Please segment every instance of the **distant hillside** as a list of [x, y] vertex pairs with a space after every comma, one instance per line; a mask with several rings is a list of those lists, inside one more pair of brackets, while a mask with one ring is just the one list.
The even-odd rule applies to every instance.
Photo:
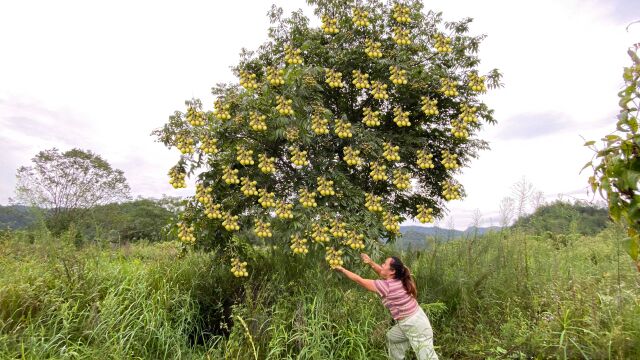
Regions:
[[549, 232], [557, 234], [569, 234], [574, 233], [591, 236], [597, 234], [609, 224], [608, 212], [607, 208], [597, 207], [581, 201], [577, 201], [573, 203], [558, 201], [542, 206], [533, 213], [517, 220], [513, 226], [523, 228], [532, 233], [537, 234], [541, 234]]
[[481, 235], [489, 231], [497, 231], [501, 228], [496, 226], [490, 227], [477, 227], [479, 228], [470, 227], [464, 231], [452, 229], [446, 229], [435, 226], [431, 227], [415, 226], [401, 226], [402, 238], [397, 241], [397, 245], [406, 248], [410, 247], [414, 249], [426, 247], [426, 240], [428, 237], [432, 237], [440, 241], [446, 241], [467, 236], [472, 236], [477, 230], [477, 235]]
[[27, 227], [31, 225], [36, 222], [36, 218], [35, 214], [31, 211], [29, 207], [18, 205], [4, 206], [0, 205], [0, 229], [4, 229], [8, 228], [13, 229], [18, 229]]

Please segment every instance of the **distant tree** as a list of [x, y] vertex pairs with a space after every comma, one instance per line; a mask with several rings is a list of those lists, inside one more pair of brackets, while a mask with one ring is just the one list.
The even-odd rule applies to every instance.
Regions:
[[82, 230], [83, 234], [91, 237], [95, 236], [97, 231], [107, 231], [112, 234], [117, 234], [117, 238], [121, 241], [134, 241], [142, 239], [150, 241], [160, 241], [164, 239], [166, 233], [165, 228], [175, 214], [164, 207], [165, 199], [159, 200], [140, 198], [133, 201], [121, 203], [113, 203], [97, 206], [92, 209], [91, 213], [83, 223]]
[[506, 197], [501, 200], [499, 212], [500, 222], [500, 226], [504, 228], [508, 227], [510, 225], [514, 215], [515, 209], [515, 202], [513, 198], [509, 197]]
[[516, 214], [518, 218], [522, 217], [526, 212], [527, 206], [534, 192], [533, 185], [523, 176], [520, 181], [519, 181], [512, 186], [512, 192], [516, 202]]
[[72, 221], [76, 220], [94, 206], [124, 200], [129, 198], [130, 189], [122, 171], [112, 168], [108, 162], [98, 155], [91, 152], [75, 149], [61, 153], [57, 148], [40, 151], [32, 160], [32, 166], [22, 166], [17, 171], [16, 198], [11, 201], [21, 204], [35, 206], [46, 209], [47, 224], [51, 231], [58, 233], [65, 230]]

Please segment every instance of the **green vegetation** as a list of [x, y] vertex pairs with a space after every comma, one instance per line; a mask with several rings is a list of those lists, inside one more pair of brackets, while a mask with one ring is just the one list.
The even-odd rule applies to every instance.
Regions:
[[638, 127], [638, 121], [640, 114], [640, 58], [638, 53], [640, 45], [636, 44], [627, 50], [631, 64], [623, 70], [624, 89], [618, 93], [620, 110], [616, 123], [616, 130], [602, 139], [604, 146], [599, 150], [595, 145], [595, 141], [589, 141], [584, 144], [591, 148], [595, 153], [592, 160], [585, 165], [583, 169], [591, 167], [594, 175], [588, 178], [594, 192], [598, 189], [600, 193], [608, 202], [610, 214], [613, 220], [627, 227], [628, 237], [625, 241], [625, 247], [628, 253], [636, 263], [638, 271], [640, 271], [640, 191], [638, 187], [640, 180], [640, 135]]
[[[242, 280], [235, 278], [215, 252], [192, 251], [181, 255], [179, 242], [148, 243], [144, 241], [121, 247], [73, 246], [74, 233], [52, 238], [47, 231], [33, 232], [3, 232], [0, 236], [0, 347], [0, 358], [156, 358], [323, 359], [385, 359], [385, 336], [390, 317], [374, 294], [363, 291], [322, 265], [312, 252], [305, 258], [292, 258], [280, 249], [247, 249], [251, 276]], [[611, 227], [594, 236], [578, 236], [580, 240], [559, 248], [548, 238], [507, 231], [433, 244], [429, 250], [401, 254], [417, 278], [420, 302], [429, 313], [436, 333], [436, 345], [443, 358], [607, 358], [624, 359], [640, 357], [640, 292], [636, 273], [619, 244], [624, 231]], [[523, 265], [523, 236], [528, 236], [528, 272]], [[348, 263], [350, 267], [371, 278], [374, 274], [358, 263]]]
[[606, 208], [600, 208], [578, 201], [573, 203], [558, 201], [552, 203], [540, 206], [535, 212], [519, 219], [515, 222], [514, 227], [525, 229], [527, 232], [538, 235], [549, 233], [565, 235], [575, 234], [588, 235], [595, 235], [604, 229], [610, 222], [608, 216], [608, 212]]

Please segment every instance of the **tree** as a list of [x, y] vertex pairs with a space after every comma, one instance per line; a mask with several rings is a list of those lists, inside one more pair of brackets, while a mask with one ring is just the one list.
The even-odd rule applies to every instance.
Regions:
[[629, 236], [624, 240], [626, 249], [640, 272], [640, 193], [638, 186], [640, 179], [640, 134], [638, 130], [638, 120], [640, 113], [640, 58], [638, 54], [640, 43], [627, 51], [632, 63], [629, 67], [625, 67], [623, 72], [624, 88], [618, 93], [620, 111], [616, 125], [616, 131], [603, 137], [604, 147], [599, 150], [595, 145], [595, 141], [588, 141], [584, 144], [594, 151], [594, 157], [582, 169], [592, 167], [593, 175], [588, 179], [593, 192], [598, 190], [602, 197], [608, 201], [609, 211], [612, 220], [627, 227]]
[[515, 203], [513, 197], [506, 197], [501, 200], [499, 210], [500, 225], [503, 229], [510, 225], [514, 215], [515, 209]]
[[33, 165], [20, 167], [17, 171], [17, 181], [15, 202], [23, 204], [35, 206], [46, 209], [47, 223], [51, 230], [56, 233], [65, 230], [72, 221], [76, 220], [94, 206], [123, 200], [129, 198], [130, 189], [121, 170], [113, 169], [108, 162], [90, 151], [75, 149], [60, 153], [58, 149], [54, 148], [39, 152], [32, 160]]
[[485, 75], [478, 74], [478, 47], [484, 36], [468, 36], [470, 19], [443, 23], [441, 13], [424, 12], [421, 1], [386, 4], [376, 0], [358, 1], [308, 0], [322, 20], [321, 28], [311, 27], [302, 12], [294, 12], [290, 18], [283, 18], [281, 9], [274, 7], [271, 11], [270, 40], [255, 52], [242, 50], [240, 63], [234, 69], [240, 84], [219, 84], [212, 89], [216, 99], [213, 112], [206, 110], [198, 99], [186, 102], [186, 113], [176, 111], [165, 126], [153, 132], [166, 146], [178, 148], [182, 153], [181, 160], [169, 172], [174, 187], [185, 187], [184, 178], [205, 167], [197, 179], [196, 195], [189, 204], [179, 225], [182, 241], [226, 244], [234, 232], [243, 229], [236, 238], [257, 236], [277, 242], [289, 240], [294, 253], [306, 254], [310, 247], [327, 249], [330, 259], [338, 262], [335, 251], [342, 246], [358, 250], [382, 237], [392, 239], [397, 236], [400, 222], [410, 216], [429, 223], [442, 215], [448, 201], [464, 197], [464, 190], [454, 177], [488, 143], [475, 137], [484, 124], [494, 124], [493, 113], [478, 97], [489, 88], [499, 86], [500, 74], [496, 69]]

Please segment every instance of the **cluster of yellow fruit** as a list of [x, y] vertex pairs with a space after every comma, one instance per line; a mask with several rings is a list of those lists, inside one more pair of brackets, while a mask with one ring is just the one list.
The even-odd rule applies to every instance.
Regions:
[[361, 164], [363, 160], [359, 157], [360, 151], [361, 150], [355, 150], [349, 146], [345, 147], [344, 147], [343, 151], [344, 155], [343, 160], [350, 166], [356, 166]]
[[177, 189], [180, 188], [186, 188], [185, 176], [186, 176], [184, 169], [177, 167], [179, 166], [175, 166], [170, 169], [170, 170], [168, 174], [170, 178], [169, 182], [173, 187]]
[[276, 205], [275, 198], [275, 194], [272, 192], [268, 192], [264, 189], [260, 189], [258, 193], [259, 197], [258, 201], [260, 205], [264, 208], [268, 208], [277, 206]]
[[389, 161], [398, 161], [400, 160], [399, 151], [399, 146], [395, 146], [391, 143], [384, 143], [384, 149], [383, 156]]
[[299, 129], [295, 126], [292, 125], [285, 130], [285, 137], [288, 141], [292, 142], [298, 139], [300, 134], [299, 131]]
[[351, 131], [351, 125], [352, 124], [347, 121], [343, 121], [339, 118], [335, 119], [335, 128], [334, 130], [338, 137], [341, 138], [351, 138], [353, 135]]
[[452, 120], [452, 127], [451, 132], [455, 137], [465, 139], [469, 137], [469, 133], [468, 130], [467, 125], [464, 121], [456, 120]]
[[332, 18], [327, 15], [323, 15], [321, 19], [322, 23], [321, 28], [326, 34], [333, 35], [337, 34], [339, 31], [337, 27], [337, 19]]
[[247, 177], [243, 177], [241, 180], [241, 190], [245, 196], [257, 196], [258, 192], [256, 188], [257, 183], [256, 181], [252, 181]]
[[353, 8], [352, 11], [353, 15], [352, 18], [353, 24], [359, 27], [368, 27], [370, 24], [368, 17], [369, 13], [368, 11], [362, 10], [357, 8]]
[[399, 220], [399, 216], [397, 215], [393, 215], [392, 213], [388, 212], [383, 212], [383, 224], [386, 230], [393, 233], [398, 233], [400, 230]]
[[417, 165], [422, 169], [432, 169], [436, 166], [435, 165], [433, 161], [433, 154], [428, 153], [424, 150], [418, 150], [417, 153]]
[[205, 116], [203, 112], [201, 112], [197, 111], [194, 107], [190, 106], [187, 110], [186, 116], [188, 123], [192, 125], [193, 126], [201, 126], [205, 124]]
[[277, 203], [275, 213], [278, 218], [283, 219], [291, 219], [293, 218], [293, 214], [292, 210], [293, 208], [293, 204], [290, 204], [280, 200]]
[[434, 221], [433, 213], [433, 209], [431, 208], [427, 208], [426, 206], [422, 205], [417, 205], [418, 215], [417, 214], [417, 219], [422, 223], [430, 223]]
[[192, 154], [194, 151], [194, 140], [187, 135], [185, 134], [177, 134], [176, 137], [176, 146], [181, 153], [184, 154]]
[[236, 231], [240, 229], [238, 224], [237, 221], [239, 217], [237, 215], [233, 215], [232, 216], [230, 212], [226, 212], [224, 216], [224, 219], [222, 223], [223, 227], [228, 231]]
[[435, 48], [437, 52], [443, 53], [452, 52], [453, 48], [451, 46], [451, 38], [450, 38], [438, 33], [434, 35], [435, 44]]
[[270, 66], [268, 67], [267, 68], [267, 74], [266, 78], [269, 83], [274, 86], [284, 85], [284, 70], [282, 69], [277, 69], [274, 67]]
[[237, 146], [236, 148], [237, 152], [237, 156], [236, 158], [238, 162], [243, 165], [253, 165], [254, 161], [252, 157], [253, 153], [253, 150], [248, 150], [241, 146]]
[[365, 248], [364, 239], [364, 235], [360, 234], [356, 234], [354, 231], [350, 231], [345, 241], [343, 241], [343, 244], [350, 247], [351, 249], [356, 250], [362, 250]]
[[217, 148], [217, 144], [218, 140], [215, 138], [213, 138], [208, 135], [206, 135], [202, 142], [200, 146], [200, 150], [204, 152], [206, 154], [215, 154], [220, 150]]
[[468, 104], [462, 104], [461, 107], [461, 113], [459, 117], [459, 119], [466, 123], [476, 123], [478, 120], [476, 113], [477, 111], [477, 107], [466, 105]]
[[358, 89], [362, 89], [369, 88], [370, 84], [368, 80], [369, 76], [368, 74], [360, 72], [359, 70], [354, 70], [352, 71], [352, 75], [353, 79], [352, 82], [356, 87]]
[[230, 105], [225, 103], [223, 103], [221, 99], [215, 100], [213, 114], [219, 119], [223, 120], [227, 120], [231, 119], [230, 109]]
[[267, 157], [267, 155], [265, 154], [261, 154], [257, 157], [259, 161], [258, 166], [262, 173], [269, 174], [269, 173], [273, 173], [275, 170], [275, 158], [271, 157]]
[[389, 69], [391, 74], [390, 76], [390, 80], [396, 85], [404, 85], [408, 83], [406, 75], [406, 70], [401, 69], [397, 66], [390, 66]]
[[397, 106], [394, 110], [394, 117], [393, 121], [400, 127], [407, 127], [411, 125], [410, 121], [409, 120], [409, 116], [410, 112], [404, 112], [402, 108], [403, 107]]
[[410, 12], [410, 10], [408, 6], [400, 4], [401, 3], [395, 3], [393, 9], [393, 18], [399, 23], [407, 23], [411, 22], [411, 20], [409, 16]]
[[221, 219], [223, 215], [222, 212], [222, 208], [221, 204], [216, 204], [212, 202], [210, 202], [208, 206], [205, 206], [204, 212], [208, 219]]
[[205, 205], [213, 201], [211, 194], [211, 192], [214, 190], [210, 187], [206, 187], [201, 183], [197, 183], [196, 186], [196, 192], [195, 197], [199, 203]]
[[284, 59], [287, 64], [293, 65], [298, 64], [302, 64], [303, 60], [300, 54], [301, 54], [301, 50], [300, 49], [296, 49], [288, 45], [286, 46], [285, 47], [285, 55]]
[[309, 192], [305, 189], [301, 188], [298, 193], [299, 193], [299, 200], [303, 207], [307, 208], [310, 207], [317, 207], [317, 204], [315, 200], [316, 194], [315, 192]]
[[307, 159], [307, 151], [302, 151], [296, 146], [290, 146], [288, 149], [291, 155], [290, 159], [292, 163], [296, 165], [297, 166], [304, 166], [309, 165], [309, 161]]
[[261, 115], [256, 112], [251, 112], [250, 115], [250, 120], [249, 124], [252, 130], [257, 131], [263, 131], [267, 130], [266, 120], [266, 116], [265, 115]]
[[334, 219], [331, 224], [331, 228], [330, 231], [332, 236], [336, 238], [342, 238], [347, 236], [346, 225], [346, 223], [339, 221], [336, 219]]
[[333, 184], [334, 182], [323, 177], [318, 177], [317, 180], [318, 184], [317, 191], [322, 196], [330, 196], [335, 195], [335, 192], [333, 188]]
[[437, 99], [433, 99], [433, 100], [428, 97], [422, 96], [421, 98], [422, 104], [422, 108], [421, 108], [425, 115], [435, 115], [439, 114], [439, 111], [437, 107]]
[[256, 235], [257, 236], [261, 238], [268, 238], [272, 237], [271, 226], [271, 224], [267, 222], [264, 222], [256, 218], [255, 223], [254, 231]]
[[401, 170], [397, 169], [396, 168], [393, 172], [393, 183], [398, 189], [403, 190], [408, 189], [410, 186], [410, 174]]
[[276, 110], [282, 115], [293, 115], [292, 103], [292, 99], [286, 99], [282, 96], [277, 96], [277, 103]]
[[248, 262], [242, 262], [237, 258], [233, 258], [231, 262], [232, 268], [231, 266], [231, 271], [234, 276], [237, 277], [247, 277], [248, 273], [246, 269], [247, 263]]
[[374, 212], [381, 212], [384, 210], [383, 209], [381, 205], [382, 198], [371, 193], [365, 193], [365, 206], [369, 211]]
[[478, 92], [486, 92], [487, 89], [484, 82], [485, 82], [486, 78], [485, 76], [478, 76], [477, 72], [476, 71], [472, 71], [469, 75], [468, 77], [469, 81], [469, 85], [468, 85], [471, 90]]
[[240, 72], [240, 85], [246, 89], [249, 90], [254, 90], [258, 88], [258, 85], [256, 81], [256, 74], [254, 74], [243, 70], [241, 71]]
[[453, 97], [458, 96], [457, 85], [458, 85], [456, 81], [445, 78], [441, 79], [441, 85], [440, 92], [441, 92], [446, 96], [448, 96]]
[[395, 42], [399, 45], [407, 45], [411, 44], [410, 37], [409, 39], [410, 30], [406, 29], [403, 29], [399, 27], [393, 27], [393, 35], [392, 37]]
[[337, 250], [332, 247], [328, 247], [330, 248], [326, 248], [326, 254], [325, 259], [332, 269], [338, 266], [342, 266], [344, 263], [342, 259], [343, 251], [341, 250]]
[[291, 235], [291, 243], [290, 247], [293, 251], [294, 254], [306, 254], [309, 252], [307, 244], [308, 240], [305, 238], [300, 237], [298, 234], [293, 234], [295, 235]]
[[337, 72], [332, 69], [325, 69], [325, 81], [331, 88], [335, 88], [344, 86], [344, 84], [342, 81], [342, 74], [341, 72]]
[[444, 181], [442, 182], [443, 190], [443, 194], [446, 200], [450, 201], [451, 200], [456, 200], [461, 198], [459, 190], [460, 190], [460, 186], [459, 184], [455, 184], [450, 181]]
[[363, 109], [364, 118], [363, 116], [362, 122], [366, 125], [370, 127], [375, 127], [380, 125], [381, 123], [379, 119], [380, 112], [378, 111], [372, 111], [371, 107], [367, 107]]
[[370, 173], [370, 175], [374, 181], [383, 181], [387, 179], [386, 170], [386, 166], [377, 162], [373, 162], [371, 165], [372, 170]]
[[223, 174], [222, 179], [226, 184], [239, 184], [240, 182], [238, 175], [239, 170], [238, 169], [234, 169], [230, 166], [228, 166], [223, 170]]
[[382, 44], [379, 42], [375, 42], [369, 39], [368, 38], [365, 42], [365, 54], [371, 58], [381, 58], [382, 56], [381, 48]]
[[328, 119], [322, 117], [319, 113], [316, 113], [312, 115], [311, 120], [311, 127], [313, 132], [318, 135], [322, 135], [327, 134], [329, 133], [329, 129], [328, 124], [329, 123]]
[[329, 228], [325, 226], [321, 226], [317, 223], [313, 223], [311, 232], [310, 237], [311, 235], [312, 240], [318, 243], [325, 243], [329, 242], [330, 239], [328, 233], [329, 232]]
[[193, 225], [189, 226], [185, 223], [181, 221], [178, 225], [179, 229], [178, 236], [179, 239], [186, 244], [194, 244], [196, 239], [194, 235], [194, 229]]
[[375, 99], [381, 100], [385, 100], [389, 98], [389, 96], [386, 90], [388, 86], [388, 85], [378, 81], [372, 81], [372, 88], [371, 93]]
[[441, 152], [442, 158], [441, 163], [444, 165], [445, 169], [455, 169], [459, 167], [459, 165], [457, 159], [458, 155], [454, 154], [451, 154], [448, 150], [444, 150]]

